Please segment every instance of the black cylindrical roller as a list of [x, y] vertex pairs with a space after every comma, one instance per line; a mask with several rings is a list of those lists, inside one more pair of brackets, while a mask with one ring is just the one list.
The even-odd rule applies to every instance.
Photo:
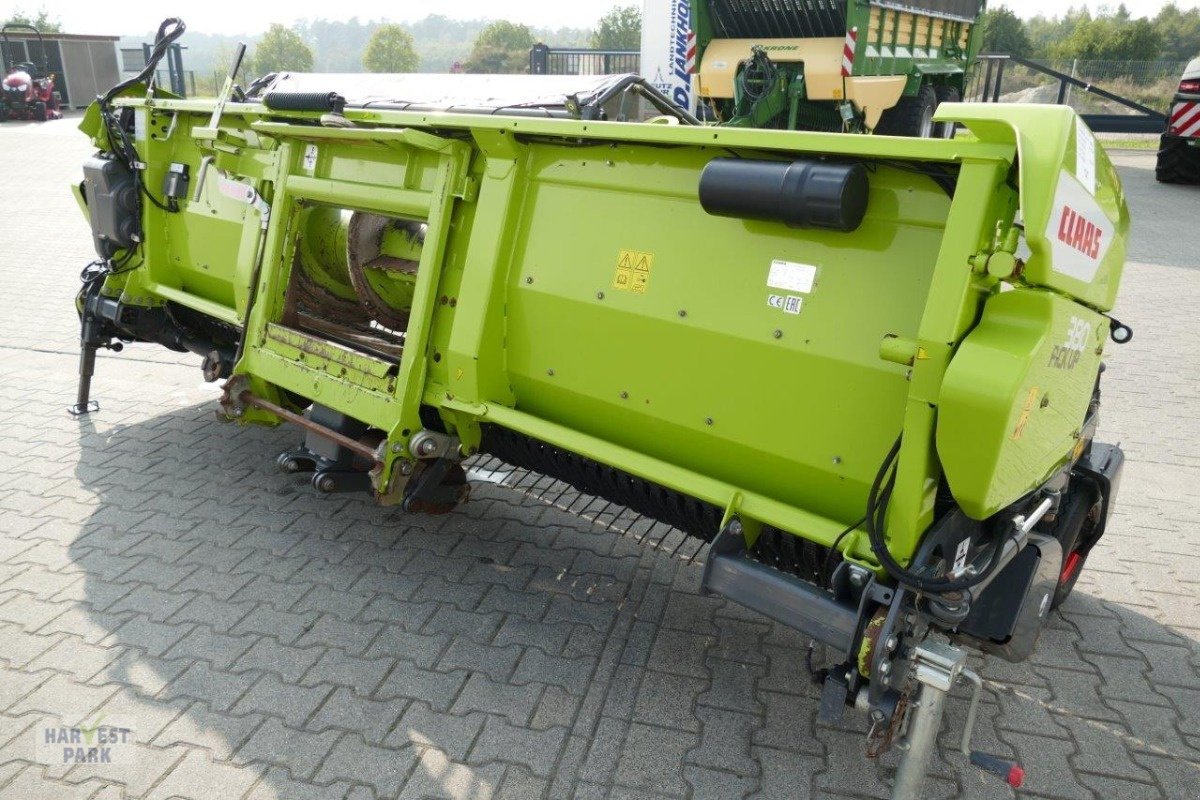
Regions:
[[708, 163], [700, 176], [699, 198], [704, 211], [714, 215], [782, 222], [792, 227], [827, 228], [846, 232], [855, 230], [861, 223], [867, 207], [869, 188], [867, 173], [863, 165], [802, 160], [783, 162], [733, 158], [717, 158]]
[[265, 95], [262, 102], [268, 108], [274, 110], [327, 112], [341, 113], [345, 105], [345, 99], [335, 92], [272, 92]]

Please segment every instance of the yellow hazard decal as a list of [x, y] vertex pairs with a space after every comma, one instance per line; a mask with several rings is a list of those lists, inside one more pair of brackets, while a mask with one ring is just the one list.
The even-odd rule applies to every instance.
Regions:
[[652, 253], [621, 249], [618, 254], [615, 277], [613, 284], [614, 288], [640, 294], [644, 294], [647, 290], [654, 257]]
[[1030, 415], [1034, 407], [1038, 400], [1039, 392], [1039, 386], [1032, 386], [1028, 393], [1020, 416], [1011, 437], [1014, 441], [1018, 440], [1022, 437]]

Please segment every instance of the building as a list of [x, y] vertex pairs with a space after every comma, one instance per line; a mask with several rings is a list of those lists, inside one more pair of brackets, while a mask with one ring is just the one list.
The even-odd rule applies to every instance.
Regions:
[[31, 62], [40, 67], [44, 61], [46, 71], [54, 73], [58, 76], [57, 85], [63, 108], [84, 108], [99, 95], [120, 81], [120, 76], [117, 53], [117, 36], [42, 33], [46, 53], [41, 52], [38, 37], [30, 31], [9, 31], [5, 33], [6, 43], [0, 45], [5, 67], [19, 62]]

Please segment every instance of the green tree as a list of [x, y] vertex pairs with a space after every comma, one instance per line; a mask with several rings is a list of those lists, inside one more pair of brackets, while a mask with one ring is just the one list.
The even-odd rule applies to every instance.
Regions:
[[506, 21], [492, 22], [480, 32], [475, 41], [471, 54], [462, 67], [469, 73], [527, 73], [529, 60], [529, 51], [536, 42], [535, 36], [527, 26]]
[[371, 36], [362, 59], [363, 66], [368, 72], [387, 73], [405, 73], [417, 71], [420, 60], [415, 50], [413, 37], [402, 27], [396, 24], [383, 24], [378, 27]]
[[1071, 58], [1120, 61], [1135, 60], [1153, 60], [1159, 57], [1163, 43], [1162, 36], [1151, 22], [1145, 18], [1134, 20], [1124, 19], [1118, 16], [1101, 16], [1080, 21], [1068, 37], [1051, 51], [1058, 58]]
[[1005, 6], [1000, 6], [986, 12], [983, 18], [984, 32], [983, 48], [985, 52], [1006, 54], [1023, 57], [1029, 56], [1031, 50], [1031, 46], [1024, 22]]
[[1191, 9], [1185, 12], [1180, 10], [1175, 3], [1169, 3], [1163, 7], [1152, 23], [1162, 39], [1162, 48], [1161, 57], [1165, 59], [1184, 61], [1200, 56], [1200, 9]]
[[637, 6], [613, 7], [600, 19], [590, 39], [591, 46], [596, 49], [611, 50], [639, 50], [641, 45], [642, 12]]
[[52, 19], [45, 8], [41, 8], [36, 15], [31, 15], [19, 9], [14, 11], [3, 24], [17, 24], [32, 25], [43, 33], [62, 33], [62, 23], [56, 18]]
[[300, 35], [279, 23], [274, 23], [258, 42], [254, 51], [254, 71], [261, 75], [284, 71], [307, 72], [313, 69], [313, 53]]

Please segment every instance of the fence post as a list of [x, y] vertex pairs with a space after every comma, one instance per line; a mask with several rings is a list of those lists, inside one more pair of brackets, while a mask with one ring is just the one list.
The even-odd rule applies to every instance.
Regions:
[[530, 51], [530, 56], [529, 73], [536, 75], [543, 75], [547, 74], [548, 68], [548, 57], [550, 48], [545, 43], [538, 43], [533, 46]]
[[1002, 82], [1006, 58], [997, 62], [995, 86], [993, 92], [993, 97], [992, 102], [998, 103], [1001, 91]]

